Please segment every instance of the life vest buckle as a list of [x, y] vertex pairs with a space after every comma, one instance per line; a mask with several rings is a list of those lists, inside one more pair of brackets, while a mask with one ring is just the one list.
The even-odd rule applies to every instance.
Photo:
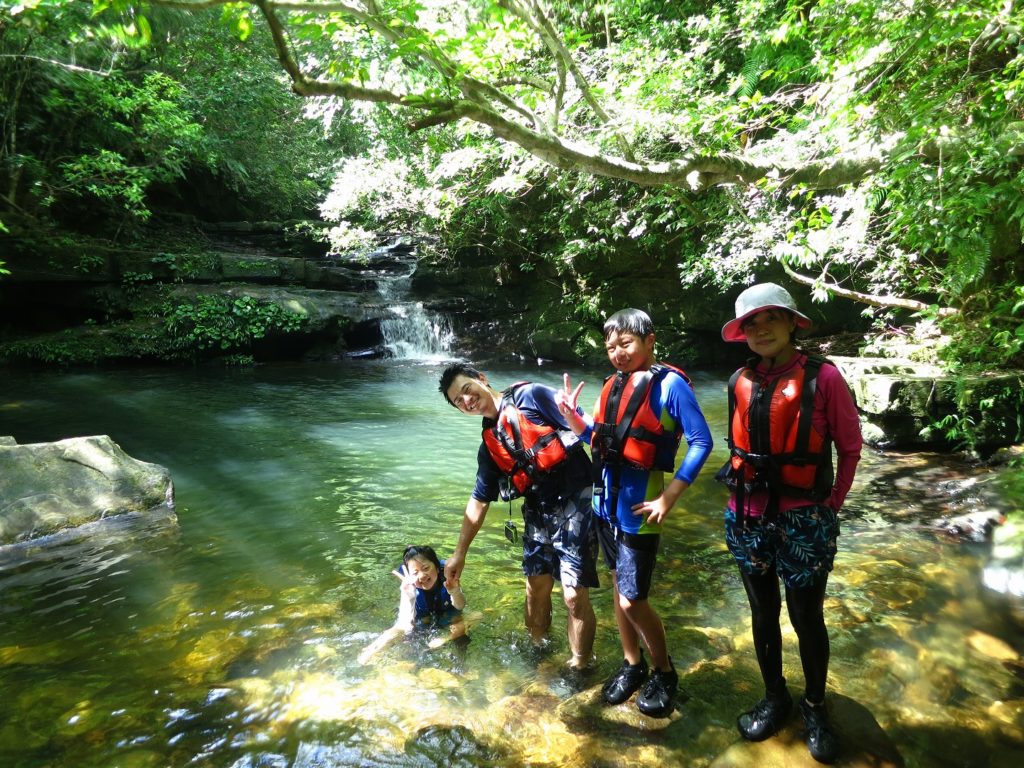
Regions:
[[520, 497], [519, 491], [511, 477], [507, 476], [500, 476], [498, 483], [499, 498], [503, 501], [510, 502]]

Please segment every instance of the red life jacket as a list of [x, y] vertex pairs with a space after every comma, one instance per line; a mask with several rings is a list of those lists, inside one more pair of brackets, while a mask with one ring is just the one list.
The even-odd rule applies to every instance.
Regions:
[[571, 432], [565, 433], [550, 426], [532, 423], [513, 403], [513, 392], [526, 383], [521, 381], [503, 391], [497, 419], [492, 425], [483, 427], [482, 437], [489, 453], [500, 470], [508, 476], [519, 493], [525, 493], [543, 477], [564, 462], [569, 455], [567, 447], [580, 444]]
[[812, 420], [818, 372], [822, 364], [832, 364], [825, 359], [811, 356], [806, 363], [768, 382], [760, 379], [752, 367], [740, 369], [731, 378], [729, 384], [729, 445], [731, 470], [722, 479], [735, 492], [770, 490], [779, 496], [792, 496], [818, 501], [829, 497], [834, 479], [830, 441], [813, 429]]
[[620, 372], [606, 379], [595, 409], [591, 448], [597, 464], [625, 465], [647, 470], [673, 471], [676, 453], [682, 437], [682, 425], [677, 425], [673, 431], [668, 432], [651, 407], [649, 395], [653, 382], [662, 378], [671, 371], [680, 375], [693, 388], [690, 379], [681, 369], [668, 364], [656, 363], [647, 370], [627, 374]]

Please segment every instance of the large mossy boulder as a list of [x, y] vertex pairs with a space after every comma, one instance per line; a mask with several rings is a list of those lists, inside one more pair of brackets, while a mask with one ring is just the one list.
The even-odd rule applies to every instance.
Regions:
[[173, 486], [168, 468], [129, 457], [108, 435], [64, 439], [56, 442], [19, 445], [10, 437], [0, 438], [0, 546], [31, 540], [97, 521], [130, 514], [174, 519]]

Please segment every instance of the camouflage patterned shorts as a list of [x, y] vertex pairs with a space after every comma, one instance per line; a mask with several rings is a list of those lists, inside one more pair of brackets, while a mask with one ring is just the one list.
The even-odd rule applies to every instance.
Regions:
[[562, 496], [537, 506], [526, 500], [523, 505], [524, 528], [523, 537], [523, 571], [526, 576], [549, 574], [567, 587], [598, 587], [597, 565], [598, 546], [592, 511], [591, 487], [587, 486], [573, 494]]

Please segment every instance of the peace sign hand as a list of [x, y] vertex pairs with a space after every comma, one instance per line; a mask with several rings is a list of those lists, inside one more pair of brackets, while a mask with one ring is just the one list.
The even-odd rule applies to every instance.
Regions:
[[576, 435], [582, 435], [587, 428], [588, 422], [586, 418], [580, 416], [577, 410], [578, 398], [585, 382], [581, 382], [573, 389], [571, 385], [569, 373], [563, 374], [564, 388], [556, 391], [555, 400], [560, 412], [564, 416], [567, 423]]
[[568, 373], [563, 373], [564, 390], [558, 390], [555, 399], [561, 413], [566, 416], [576, 412], [579, 395], [586, 382], [580, 382], [573, 391], [571, 387], [570, 377]]

